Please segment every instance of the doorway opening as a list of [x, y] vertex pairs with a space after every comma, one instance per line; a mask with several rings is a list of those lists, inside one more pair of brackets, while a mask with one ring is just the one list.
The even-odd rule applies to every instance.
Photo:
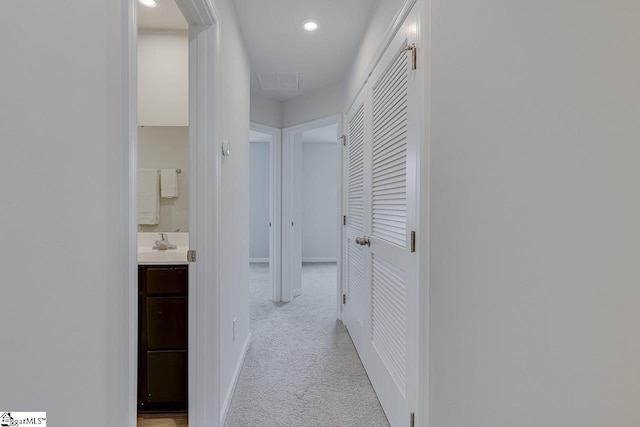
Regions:
[[[209, 0], [158, 0], [159, 22], [166, 22], [167, 13], [189, 24], [176, 30], [186, 34], [187, 106], [186, 119], [178, 124], [166, 123], [161, 126], [188, 126], [188, 173], [172, 163], [168, 168], [175, 169], [179, 196], [186, 182], [190, 191], [188, 205], [188, 242], [168, 233], [159, 234], [150, 241], [138, 238], [138, 154], [139, 124], [157, 127], [139, 114], [138, 43], [138, 21], [142, 20], [137, 0], [124, 0], [127, 22], [124, 37], [127, 42], [127, 49], [123, 59], [123, 90], [128, 101], [125, 107], [127, 154], [123, 164], [126, 199], [124, 208], [128, 214], [127, 228], [123, 234], [123, 256], [126, 266], [123, 284], [123, 311], [125, 318], [123, 380], [127, 385], [122, 399], [124, 410], [122, 425], [136, 425], [142, 390], [157, 404], [176, 403], [175, 394], [185, 395], [185, 403], [179, 403], [185, 421], [178, 420], [176, 425], [185, 425], [187, 414], [190, 425], [217, 425], [219, 420], [218, 355], [218, 277], [214, 272], [218, 270], [218, 210], [220, 157], [217, 150], [210, 150], [211, 142], [220, 138], [220, 81], [219, 16]], [[141, 369], [139, 317], [146, 315], [138, 302], [147, 301], [147, 352], [155, 352], [153, 357], [146, 355], [147, 367]], [[183, 385], [169, 390], [163, 385], [172, 375], [151, 375], [160, 367], [174, 368], [182, 375], [184, 365], [187, 371]], [[151, 264], [151, 258], [159, 256], [155, 252], [162, 251], [162, 261], [181, 266], [172, 270], [139, 275], [139, 259], [145, 264], [161, 267], [165, 264]], [[165, 321], [163, 304], [172, 307], [171, 312], [184, 312], [180, 322]], [[153, 69], [144, 75], [145, 84], [154, 82], [166, 70]], [[174, 275], [169, 286], [157, 286], [159, 276]], [[165, 334], [156, 332], [171, 329], [173, 339], [179, 336], [181, 348]], [[139, 279], [145, 280], [146, 296], [139, 299]], [[145, 370], [147, 375], [146, 389], [138, 385]], [[171, 117], [174, 109], [160, 106], [160, 111]], [[156, 331], [149, 329], [150, 319], [155, 318], [158, 327]], [[170, 93], [177, 85], [172, 84], [164, 90]], [[150, 420], [147, 426], [158, 424], [157, 420]], [[172, 357], [162, 358], [164, 350]], [[189, 262], [182, 264], [190, 252]], [[180, 296], [188, 301], [177, 302]], [[196, 251], [200, 262], [196, 263]], [[158, 389], [166, 392], [153, 393]]]
[[252, 292], [264, 293], [264, 297], [255, 296], [259, 299], [270, 300], [277, 302], [281, 300], [281, 243], [280, 239], [281, 221], [281, 175], [280, 171], [281, 143], [281, 133], [279, 129], [252, 123], [250, 128], [250, 272], [252, 285], [260, 282], [261, 286], [251, 288]]
[[150, 427], [170, 424], [181, 426], [188, 426], [188, 368], [189, 272], [187, 253], [190, 247], [189, 236], [190, 201], [189, 197], [190, 169], [189, 114], [189, 25], [174, 0], [162, 2], [161, 8], [149, 8], [138, 3], [137, 66], [138, 97], [137, 196], [138, 309], [137, 384], [137, 427]]
[[339, 143], [342, 132], [341, 116], [337, 115], [284, 129], [283, 164], [283, 274], [282, 301], [289, 301], [305, 292], [305, 282], [308, 286], [320, 276], [329, 276], [332, 280], [326, 285], [332, 287], [333, 298], [336, 303], [336, 317], [340, 319], [341, 311], [340, 297], [341, 293], [341, 234], [342, 202], [341, 197], [342, 147]]

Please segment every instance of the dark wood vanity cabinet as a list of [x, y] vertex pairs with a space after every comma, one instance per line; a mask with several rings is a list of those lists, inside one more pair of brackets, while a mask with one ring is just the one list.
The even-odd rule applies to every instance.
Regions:
[[182, 412], [187, 410], [187, 370], [188, 366], [187, 349], [188, 327], [188, 267], [184, 265], [139, 265], [139, 310], [138, 397], [138, 412]]

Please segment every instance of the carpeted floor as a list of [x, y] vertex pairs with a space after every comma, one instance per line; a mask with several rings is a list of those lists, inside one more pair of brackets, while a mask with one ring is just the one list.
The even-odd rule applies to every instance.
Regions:
[[268, 283], [268, 264], [252, 264], [250, 277], [252, 340], [225, 423], [227, 427], [389, 427], [388, 423], [345, 327], [336, 318], [336, 265], [332, 263], [305, 264], [303, 268], [303, 294], [290, 303], [275, 303], [270, 300], [271, 289]]

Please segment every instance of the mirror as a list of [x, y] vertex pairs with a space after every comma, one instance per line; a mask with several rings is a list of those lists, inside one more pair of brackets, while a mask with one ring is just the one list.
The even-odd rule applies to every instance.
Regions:
[[175, 15], [175, 19], [169, 20], [154, 9], [140, 8], [138, 37], [138, 232], [189, 232], [189, 142], [188, 83], [189, 53], [188, 26], [173, 1], [163, 5]]
[[[139, 126], [138, 131], [138, 166], [141, 171], [152, 169], [157, 171], [159, 199], [156, 203], [159, 207], [157, 224], [138, 224], [138, 231], [149, 232], [188, 232], [189, 225], [189, 128], [185, 126]], [[165, 182], [167, 175], [176, 180], [177, 188], [177, 193], [167, 193], [165, 187], [173, 185], [171, 181]], [[143, 174], [139, 172], [139, 191], [150, 191], [140, 186], [145, 183]], [[139, 222], [155, 222], [148, 220], [149, 216], [145, 215], [143, 220], [139, 215]]]

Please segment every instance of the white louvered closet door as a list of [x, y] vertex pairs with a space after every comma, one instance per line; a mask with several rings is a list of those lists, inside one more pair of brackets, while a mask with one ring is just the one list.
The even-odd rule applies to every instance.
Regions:
[[415, 408], [417, 392], [417, 305], [416, 257], [412, 250], [411, 230], [415, 230], [417, 206], [416, 182], [417, 134], [418, 124], [412, 50], [404, 50], [415, 41], [415, 12], [412, 12], [390, 45], [366, 84], [362, 98], [358, 99], [347, 116], [348, 131], [346, 185], [347, 204], [346, 261], [347, 302], [345, 306], [345, 322], [389, 421], [392, 427], [405, 427], [409, 425], [410, 414]]
[[364, 166], [370, 162], [370, 147], [365, 147], [365, 143], [370, 146], [370, 120], [366, 120], [369, 116], [370, 107], [365, 106], [365, 92], [356, 101], [348, 113], [346, 122], [347, 130], [346, 164], [344, 193], [346, 197], [346, 236], [345, 248], [346, 286], [345, 290], [346, 298], [343, 319], [354, 342], [366, 342], [370, 328], [370, 252], [367, 247], [356, 243], [356, 240], [365, 235], [371, 228], [370, 209], [370, 195], [369, 186], [371, 169]]

